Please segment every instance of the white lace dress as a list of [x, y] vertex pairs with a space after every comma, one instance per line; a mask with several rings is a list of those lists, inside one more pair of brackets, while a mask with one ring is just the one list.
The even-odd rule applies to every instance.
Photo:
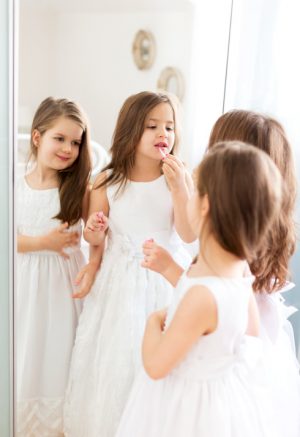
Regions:
[[[73, 283], [78, 271], [86, 263], [79, 246], [68, 251], [71, 259], [66, 260], [54, 252], [46, 252], [18, 253], [16, 262], [17, 274], [15, 301], [16, 378], [17, 406], [16, 416], [17, 420], [17, 437], [53, 437], [62, 436], [62, 416], [64, 397], [68, 376], [72, 349], [82, 302], [73, 300], [71, 295], [75, 290]], [[51, 218], [59, 212], [59, 196], [58, 189], [38, 190], [30, 189], [23, 176], [16, 183], [17, 234], [32, 236], [42, 235], [61, 224], [58, 220]], [[79, 223], [71, 228], [81, 233], [81, 225]]]
[[65, 435], [71, 437], [113, 437], [135, 376], [141, 365], [140, 349], [146, 318], [154, 310], [165, 306], [169, 303], [173, 289], [160, 275], [141, 267], [143, 242], [147, 239], [151, 238], [171, 252], [177, 261], [186, 266], [190, 263], [190, 259], [173, 227], [173, 210], [171, 196], [163, 176], [151, 182], [128, 182], [123, 193], [115, 198], [116, 186], [108, 187], [107, 192], [110, 207], [108, 244], [99, 273], [92, 290], [85, 300], [84, 307], [80, 318], [73, 355], [65, 408]]
[[153, 380], [142, 370], [136, 380], [131, 393], [119, 426], [116, 437], [268, 437], [278, 437], [272, 428], [268, 408], [269, 392], [259, 365], [262, 352], [262, 344], [261, 339], [244, 335], [247, 326], [249, 297], [252, 292], [251, 278], [229, 279], [213, 277], [191, 278], [184, 274], [177, 287], [174, 299], [168, 311], [166, 326], [170, 323], [182, 298], [191, 287], [197, 284], [203, 285], [209, 289], [213, 295], [217, 306], [218, 316], [218, 327], [212, 334], [200, 337], [183, 361], [164, 378], [159, 380]]

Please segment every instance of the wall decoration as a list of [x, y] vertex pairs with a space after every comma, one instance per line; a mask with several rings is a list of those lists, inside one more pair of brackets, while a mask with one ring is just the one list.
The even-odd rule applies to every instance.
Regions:
[[149, 69], [153, 64], [155, 58], [156, 50], [155, 40], [153, 35], [150, 31], [141, 30], [137, 32], [137, 33], [134, 39], [132, 49], [134, 61], [137, 67], [142, 70]]
[[178, 68], [172, 67], [166, 67], [161, 73], [158, 80], [157, 85], [158, 89], [173, 93], [178, 97], [181, 102], [184, 95], [184, 79], [182, 74]]

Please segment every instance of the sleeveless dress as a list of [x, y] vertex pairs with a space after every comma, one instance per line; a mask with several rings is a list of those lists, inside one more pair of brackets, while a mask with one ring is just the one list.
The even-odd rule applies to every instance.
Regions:
[[[62, 423], [64, 396], [67, 383], [72, 349], [81, 306], [81, 301], [72, 299], [71, 295], [75, 290], [73, 283], [78, 272], [86, 262], [79, 246], [65, 250], [71, 256], [67, 261], [55, 252], [47, 251], [18, 253], [16, 261], [17, 273], [15, 300], [16, 373], [17, 421], [17, 436], [24, 437], [63, 436]], [[52, 218], [59, 212], [60, 204], [58, 189], [37, 190], [30, 188], [23, 176], [17, 180], [16, 189], [17, 233], [29, 236], [43, 235], [59, 225], [60, 221]], [[79, 223], [69, 229], [81, 232], [81, 224]]]
[[135, 382], [119, 426], [116, 437], [272, 437], [276, 436], [271, 427], [268, 418], [268, 387], [263, 384], [258, 365], [262, 351], [261, 339], [244, 335], [247, 326], [249, 297], [252, 292], [252, 278], [231, 279], [212, 277], [190, 278], [184, 273], [176, 289], [173, 301], [169, 308], [166, 323], [168, 327], [183, 296], [193, 285], [203, 285], [209, 289], [215, 300], [218, 313], [218, 326], [213, 333], [199, 338], [182, 362], [163, 379], [153, 380], [142, 370]]
[[145, 240], [151, 238], [171, 252], [177, 261], [186, 267], [191, 261], [174, 229], [172, 199], [164, 175], [150, 182], [136, 182], [128, 181], [124, 191], [117, 195], [117, 185], [106, 188], [110, 208], [108, 241], [100, 269], [92, 289], [85, 301], [76, 336], [65, 408], [65, 435], [72, 437], [112, 437], [115, 432], [135, 376], [141, 365], [140, 348], [146, 320], [151, 312], [168, 304], [174, 289], [161, 275], [140, 267], [143, 258], [142, 245]]
[[300, 437], [300, 382], [299, 363], [296, 357], [293, 330], [292, 326], [288, 319], [290, 315], [298, 310], [292, 306], [287, 306], [282, 294], [295, 286], [291, 283], [287, 283], [279, 292], [269, 294], [265, 292], [255, 293], [257, 303], [260, 315], [261, 325], [260, 337], [263, 341], [264, 357], [264, 364], [268, 371], [268, 376], [272, 385], [272, 396], [271, 403], [274, 413], [274, 423], [280, 435], [291, 437]]

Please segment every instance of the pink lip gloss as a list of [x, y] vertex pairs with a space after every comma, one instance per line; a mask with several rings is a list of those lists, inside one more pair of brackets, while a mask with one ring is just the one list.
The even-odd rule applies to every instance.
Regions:
[[165, 159], [166, 155], [162, 147], [159, 147], [159, 150], [163, 159], [164, 157]]

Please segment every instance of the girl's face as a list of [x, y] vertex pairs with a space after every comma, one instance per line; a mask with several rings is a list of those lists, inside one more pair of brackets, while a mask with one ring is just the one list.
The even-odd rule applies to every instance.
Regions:
[[39, 165], [55, 170], [62, 170], [68, 168], [74, 163], [78, 156], [83, 132], [83, 130], [77, 123], [70, 119], [62, 116], [61, 118], [57, 119], [54, 125], [47, 130], [42, 136], [38, 130], [34, 131], [32, 135], [34, 145], [37, 147], [37, 161]]
[[175, 138], [174, 125], [174, 119], [172, 107], [167, 103], [161, 103], [150, 111], [145, 120], [145, 129], [137, 148], [137, 154], [145, 156], [152, 159], [161, 160], [162, 158], [162, 152], [165, 154], [170, 153], [174, 145]]

